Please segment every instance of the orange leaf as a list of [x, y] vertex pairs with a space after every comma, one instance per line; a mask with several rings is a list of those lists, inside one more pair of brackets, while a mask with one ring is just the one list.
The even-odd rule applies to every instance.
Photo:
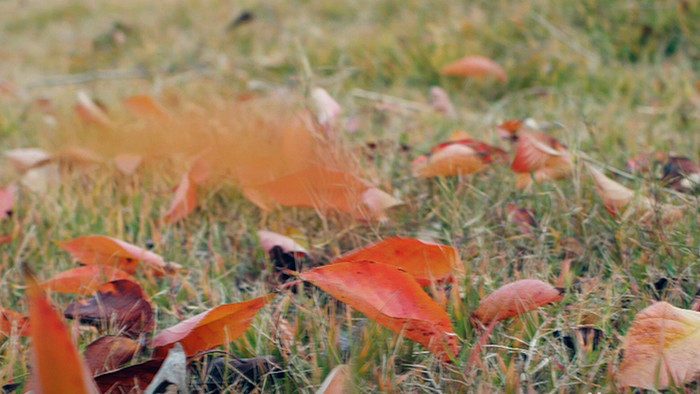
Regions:
[[143, 94], [130, 97], [123, 101], [123, 105], [131, 112], [135, 115], [145, 118], [157, 119], [161, 119], [169, 117], [168, 113], [164, 107], [153, 99], [150, 95]]
[[498, 321], [517, 316], [528, 311], [535, 310], [541, 306], [561, 300], [563, 297], [563, 290], [557, 289], [546, 283], [539, 280], [527, 279], [514, 282], [503, 286], [482, 300], [477, 310], [473, 312], [472, 317], [486, 326], [494, 320]]
[[377, 243], [346, 254], [334, 260], [330, 264], [366, 260], [398, 267], [410, 275], [422, 286], [429, 286], [432, 282], [445, 280], [451, 277], [455, 269], [461, 267], [461, 261], [457, 250], [450, 246], [426, 242], [415, 239], [395, 237], [387, 239]]
[[104, 336], [96, 340], [87, 346], [85, 353], [86, 364], [90, 372], [94, 375], [104, 371], [113, 370], [122, 366], [130, 361], [139, 349], [138, 343], [132, 339], [121, 336]]
[[27, 317], [18, 312], [0, 307], [0, 339], [4, 336], [9, 336], [14, 333], [23, 336], [29, 336], [29, 321]]
[[62, 320], [51, 304], [45, 297], [38, 283], [31, 273], [26, 268], [28, 303], [29, 303], [30, 333], [32, 340], [32, 374], [34, 378], [35, 390], [41, 393], [96, 393], [97, 389], [73, 343], [69, 333]]
[[[523, 174], [518, 176], [517, 189], [524, 189], [530, 187], [534, 178], [535, 182], [540, 183], [545, 181], [563, 179], [569, 177], [573, 174], [573, 163], [570, 152], [565, 146], [552, 137], [545, 133], [537, 132], [521, 131], [518, 140], [516, 154], [511, 167], [515, 173]], [[533, 176], [529, 175], [533, 172]]]
[[94, 298], [86, 301], [77, 301], [69, 304], [64, 313], [65, 317], [72, 319], [79, 319], [81, 323], [92, 325], [99, 328], [110, 327], [121, 330], [127, 335], [135, 337], [144, 332], [149, 332], [155, 327], [154, 314], [150, 302], [140, 286], [135, 282], [128, 280], [116, 280], [104, 284], [98, 288]]
[[258, 311], [274, 298], [275, 293], [245, 302], [221, 305], [199, 314], [160, 332], [149, 344], [155, 349], [157, 355], [165, 356], [167, 352], [175, 343], [180, 342], [185, 350], [186, 356], [191, 356], [201, 351], [209, 350], [242, 336], [251, 324]]
[[189, 173], [183, 176], [175, 191], [174, 196], [165, 218], [165, 223], [174, 223], [184, 218], [194, 211], [197, 205], [198, 198], [196, 185], [190, 178]]
[[92, 294], [104, 283], [120, 279], [130, 280], [136, 282], [134, 278], [126, 272], [119, 269], [104, 265], [86, 265], [62, 272], [42, 283], [42, 288], [62, 293], [88, 294]]
[[344, 363], [333, 368], [324, 380], [320, 388], [316, 392], [316, 394], [346, 394], [351, 392], [352, 386], [351, 387], [352, 380], [351, 371], [349, 366]]
[[301, 274], [301, 279], [310, 282], [351, 307], [365, 314], [369, 318], [387, 328], [412, 340], [419, 342], [446, 361], [450, 360], [450, 354], [455, 355], [459, 352], [458, 340], [448, 315], [421, 287], [410, 275], [393, 266], [369, 261], [356, 261], [333, 264], [316, 268]]
[[139, 247], [114, 238], [103, 236], [82, 236], [71, 241], [61, 242], [58, 243], [61, 248], [67, 251], [76, 259], [82, 263], [90, 265], [94, 264], [114, 266], [125, 271], [130, 274], [136, 274], [140, 262], [145, 263], [143, 268], [150, 271], [156, 276], [160, 276], [168, 274], [173, 274], [181, 269], [180, 265], [173, 263], [165, 262], [163, 258], [155, 253], [145, 250]]
[[9, 218], [12, 213], [16, 198], [18, 188], [16, 184], [12, 183], [3, 189], [0, 190], [0, 220], [4, 219]]
[[618, 381], [624, 387], [630, 386], [653, 390], [663, 390], [671, 385], [680, 386], [695, 380], [700, 372], [700, 364], [696, 363], [700, 356], [700, 312], [677, 308], [665, 302], [657, 302], [638, 313], [623, 342], [624, 355], [618, 374]]
[[77, 101], [75, 109], [80, 118], [86, 123], [91, 124], [95, 124], [106, 127], [113, 127], [113, 124], [102, 107], [101, 107], [83, 91], [79, 91], [77, 94]]
[[496, 62], [491, 59], [481, 56], [467, 56], [453, 63], [449, 64], [442, 69], [442, 74], [450, 76], [465, 77], [473, 77], [482, 78], [492, 76], [502, 82], [507, 82], [508, 77], [504, 69]]
[[450, 176], [469, 175], [480, 171], [485, 168], [484, 164], [476, 151], [468, 146], [457, 144], [450, 144], [435, 153], [418, 157], [412, 163], [411, 170], [413, 177], [426, 178], [442, 176]]

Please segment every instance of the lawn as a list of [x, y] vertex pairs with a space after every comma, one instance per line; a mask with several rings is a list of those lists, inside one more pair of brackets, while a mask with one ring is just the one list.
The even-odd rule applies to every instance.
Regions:
[[[53, 153], [80, 147], [101, 159], [86, 165], [73, 154], [29, 177], [13, 168], [9, 160], [0, 160], [0, 185], [20, 184], [12, 216], [0, 221], [0, 233], [14, 235], [0, 255], [0, 307], [24, 313], [29, 311], [21, 265], [27, 263], [42, 282], [77, 265], [58, 243], [89, 235], [114, 237], [152, 251], [184, 267], [179, 274], [155, 279], [140, 270], [134, 275], [153, 305], [158, 331], [221, 304], [242, 302], [277, 292], [241, 337], [218, 348], [235, 358], [274, 356], [284, 373], [246, 383], [260, 392], [315, 392], [336, 365], [349, 364], [352, 392], [608, 392], [618, 390], [623, 340], [638, 312], [660, 300], [682, 309], [694, 309], [700, 271], [700, 239], [697, 198], [668, 189], [660, 181], [663, 162], [642, 173], [627, 170], [628, 160], [656, 152], [698, 160], [700, 149], [700, 2], [688, 1], [577, 1], [322, 1], [91, 1], [65, 0], [36, 2], [0, 1], [0, 150], [37, 147]], [[385, 328], [311, 284], [283, 286], [256, 232], [265, 229], [292, 236], [310, 252], [301, 271], [320, 267], [344, 253], [395, 236], [416, 238], [456, 247], [462, 262], [452, 284], [434, 284], [426, 291], [444, 305], [459, 339], [459, 352], [447, 363], [423, 346]], [[497, 126], [508, 119], [532, 118], [571, 151], [574, 167], [571, 177], [518, 190], [510, 163], [494, 163], [476, 175], [420, 179], [411, 175], [411, 162], [461, 129], [476, 139], [514, 153], [514, 145], [498, 137]], [[295, 149], [319, 162], [353, 173], [404, 203], [387, 210], [385, 220], [366, 220], [337, 209], [279, 206], [263, 211], [245, 187], [296, 162]], [[537, 279], [563, 288], [564, 299], [489, 327], [489, 333], [469, 318], [484, 298], [503, 285], [522, 279]], [[585, 165], [592, 164], [639, 195], [685, 208], [683, 215], [672, 223], [630, 215], [610, 216]], [[313, 89], [324, 88], [343, 108], [337, 123], [312, 153], [279, 134], [295, 121], [295, 113], [314, 113]], [[199, 187], [197, 208], [180, 221], [163, 222], [177, 184], [199, 155], [207, 156], [216, 176]], [[12, 335], [0, 339], [0, 383], [23, 383], [30, 379], [30, 339]], [[502, 66], [509, 79], [451, 77], [440, 73], [444, 66], [467, 55], [487, 56]], [[131, 115], [122, 102], [141, 93], [154, 97], [176, 120], [153, 122]], [[91, 124], [75, 114], [76, 95], [81, 90], [104, 106], [112, 125]], [[66, 320], [80, 351], [106, 332]], [[439, 85], [454, 102], [455, 116], [445, 116], [431, 107], [430, 88]], [[111, 159], [119, 153], [138, 153], [145, 161], [132, 175], [118, 171]], [[538, 225], [523, 233], [509, 213], [509, 204], [532, 211]], [[88, 296], [47, 292], [57, 309]], [[206, 368], [201, 360], [190, 363], [190, 390], [202, 390], [196, 371]], [[150, 359], [150, 348], [130, 361], [135, 364]], [[229, 390], [241, 389], [241, 380], [232, 379]]]

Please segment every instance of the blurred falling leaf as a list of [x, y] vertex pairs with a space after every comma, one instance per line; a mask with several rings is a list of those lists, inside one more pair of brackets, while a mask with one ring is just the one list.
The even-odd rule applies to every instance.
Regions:
[[620, 385], [624, 387], [635, 387], [652, 390], [662, 390], [671, 386], [680, 387], [695, 380], [700, 370], [700, 365], [696, 361], [700, 356], [700, 313], [694, 311], [677, 308], [665, 302], [657, 302], [638, 313], [624, 340], [623, 347], [624, 354], [617, 377]]
[[448, 361], [459, 352], [458, 338], [455, 333], [448, 315], [422, 288], [411, 276], [396, 267], [370, 261], [355, 261], [327, 265], [302, 273], [300, 278], [317, 286], [339, 300], [358, 310], [371, 319], [392, 331], [422, 344], [444, 361]]
[[485, 325], [489, 324], [493, 321], [498, 321], [517, 316], [521, 314], [560, 300], [563, 298], [563, 290], [555, 288], [548, 284], [539, 280], [528, 279], [524, 279], [503, 286], [482, 300], [479, 306], [472, 314], [472, 318], [480, 322]]
[[450, 246], [406, 238], [394, 237], [348, 253], [332, 261], [331, 264], [366, 260], [389, 265], [397, 267], [414, 278], [422, 286], [428, 286], [433, 282], [450, 280], [455, 270], [463, 269], [461, 260], [457, 250]]
[[64, 313], [65, 317], [71, 319], [78, 319], [82, 323], [98, 327], [112, 327], [122, 331], [127, 335], [135, 337], [142, 333], [151, 331], [155, 326], [154, 313], [150, 303], [140, 286], [131, 280], [116, 280], [104, 284], [98, 288], [95, 297], [86, 301], [76, 301], [68, 305]]
[[8, 309], [0, 307], [0, 340], [4, 337], [11, 336], [13, 333], [22, 336], [29, 336], [29, 319], [24, 315], [18, 312]]
[[70, 241], [58, 243], [60, 247], [68, 252], [77, 260], [84, 264], [94, 264], [114, 266], [130, 274], [135, 274], [142, 262], [142, 268], [157, 276], [173, 274], [181, 270], [181, 266], [175, 263], [167, 262], [159, 255], [123, 241], [114, 238], [103, 236], [83, 236]]
[[478, 78], [493, 77], [502, 82], [507, 82], [508, 78], [504, 69], [496, 62], [486, 57], [480, 56], [467, 56], [453, 63], [451, 63], [443, 67], [441, 72], [444, 75], [460, 77], [473, 77]]
[[132, 339], [122, 336], [117, 336], [109, 335], [97, 339], [87, 346], [84, 355], [88, 369], [93, 376], [102, 372], [116, 369], [130, 362], [139, 348], [139, 344]]
[[519, 132], [515, 157], [511, 167], [518, 175], [516, 188], [520, 190], [531, 187], [534, 177], [534, 182], [540, 183], [545, 181], [561, 179], [571, 177], [573, 173], [573, 163], [571, 155], [568, 148], [546, 133], [538, 132], [533, 132], [523, 130]]
[[205, 312], [201, 313], [160, 332], [150, 343], [158, 355], [162, 355], [177, 342], [181, 343], [187, 355], [191, 356], [201, 351], [209, 350], [230, 341], [234, 340], [244, 334], [252, 322], [258, 311], [274, 298], [275, 294], [265, 296], [245, 302], [220, 305]]
[[116, 167], [119, 171], [125, 175], [132, 175], [136, 171], [143, 161], [143, 156], [136, 154], [125, 153], [116, 155], [113, 159]]
[[83, 294], [93, 294], [102, 284], [112, 281], [122, 279], [136, 282], [133, 277], [124, 271], [110, 266], [102, 265], [89, 265], [75, 268], [60, 273], [42, 283], [42, 288], [62, 293]]
[[123, 105], [134, 115], [147, 119], [166, 119], [170, 117], [166, 109], [160, 104], [154, 100], [152, 96], [144, 94], [140, 95], [132, 96], [123, 101]]
[[196, 184], [191, 180], [189, 172], [182, 177], [180, 182], [176, 188], [174, 195], [169, 208], [165, 216], [165, 223], [174, 223], [183, 219], [193, 212], [197, 205], [198, 196]]
[[25, 276], [27, 283], [27, 293], [29, 308], [29, 318], [31, 322], [29, 330], [32, 340], [32, 373], [34, 389], [38, 392], [45, 393], [97, 393], [97, 389], [67, 330], [60, 317], [43, 293], [33, 274], [25, 265]]
[[84, 91], [79, 91], [77, 94], [77, 102], [75, 108], [77, 114], [86, 124], [95, 124], [101, 126], [111, 128], [115, 126], [108, 116], [103, 108], [96, 102]]
[[351, 371], [349, 366], [345, 364], [341, 364], [332, 369], [316, 392], [316, 394], [349, 394], [351, 391]]

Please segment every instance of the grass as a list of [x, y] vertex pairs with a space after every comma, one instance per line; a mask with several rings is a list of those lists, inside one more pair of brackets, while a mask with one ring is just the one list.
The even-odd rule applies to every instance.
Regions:
[[[159, 329], [219, 304], [253, 298], [270, 291], [268, 262], [254, 234], [262, 225], [273, 229], [298, 228], [312, 241], [315, 264], [323, 264], [339, 253], [392, 235], [419, 236], [459, 247], [466, 271], [465, 283], [458, 283], [447, 308], [464, 347], [453, 366], [439, 363], [419, 345], [400, 338], [316, 291], [281, 295], [260, 314], [251, 331], [224, 349], [239, 357], [277, 356], [289, 374], [280, 382], [265, 381], [262, 392], [314, 392], [335, 365], [349, 363], [357, 392], [522, 392], [605, 392], [615, 390], [614, 372], [619, 362], [621, 341], [636, 313], [658, 298], [687, 309], [696, 297], [700, 253], [697, 204], [689, 201], [691, 214], [670, 228], [647, 227], [631, 220], [619, 222], [607, 215], [587, 173], [578, 170], [573, 179], [538, 186], [526, 193], [514, 190], [514, 174], [500, 166], [467, 182], [454, 179], [414, 180], [407, 171], [410, 161], [460, 128], [485, 141], [500, 144], [493, 128], [500, 120], [526, 116], [564, 126], [552, 132], [572, 149], [618, 169], [636, 154], [662, 149], [698, 159], [700, 117], [697, 73], [700, 69], [700, 3], [689, 1], [584, 1], [569, 3], [544, 0], [513, 1], [427, 2], [414, 0], [266, 2], [184, 1], [59, 1], [45, 2], [1, 2], [0, 76], [25, 86], [30, 97], [50, 97], [62, 119], [72, 111], [76, 88], [85, 89], [118, 113], [121, 98], [148, 91], [163, 99], [173, 96], [202, 103], [226, 99], [260, 86], [267, 95], [280, 89], [302, 108], [310, 87], [324, 86], [361, 125], [357, 133], [344, 135], [372, 180], [407, 203], [391, 213], [389, 223], [363, 225], [336, 213], [321, 218], [314, 210], [284, 208], [264, 217], [229, 180], [200, 192], [201, 207], [181, 224], [159, 229], [155, 224], [165, 211], [182, 165], [175, 160], [153, 164], [153, 171], [129, 178], [104, 168], [94, 171], [65, 171], [60, 182], [37, 194], [23, 188], [12, 220], [0, 224], [4, 234], [21, 225], [22, 234], [0, 254], [0, 306], [26, 311], [19, 262], [28, 261], [44, 279], [75, 265], [53, 242], [102, 233], [144, 246], [155, 241], [155, 251], [185, 266], [189, 273], [181, 280], [143, 283], [157, 311]], [[572, 257], [564, 301], [499, 325], [480, 354], [484, 365], [466, 366], [480, 336], [467, 319], [482, 298], [502, 285], [521, 278], [537, 278], [553, 283], [560, 274], [571, 238], [583, 245], [583, 253]], [[59, 136], [22, 102], [0, 96], [0, 132], [3, 149], [61, 144]], [[398, 97], [426, 108], [428, 89], [437, 84], [448, 91], [459, 111], [457, 120], [400, 107], [390, 112], [358, 94], [358, 89]], [[440, 66], [468, 54], [480, 54], [497, 60], [509, 74], [509, 82], [461, 80], [440, 76]], [[25, 381], [28, 375], [26, 340], [12, 338], [0, 341], [0, 382]], [[79, 86], [47, 77], [114, 69], [143, 71], [145, 78], [90, 81]], [[508, 202], [533, 210], [542, 225], [533, 238], [522, 237], [506, 219]], [[575, 350], [567, 349], [561, 336], [573, 337], [582, 325], [601, 330], [601, 342], [594, 348], [573, 340]], [[227, 32], [226, 25], [242, 10], [252, 10], [256, 21]], [[123, 45], [114, 44], [109, 33], [117, 20], [131, 28]], [[674, 200], [643, 177], [625, 184]], [[280, 318], [295, 328], [289, 350], [280, 343]], [[83, 347], [98, 337], [95, 331], [79, 330], [79, 345]], [[65, 306], [74, 297], [52, 294], [55, 304]], [[0, 177], [5, 183], [15, 179], [5, 162]], [[653, 287], [662, 278], [668, 279], [663, 290]]]

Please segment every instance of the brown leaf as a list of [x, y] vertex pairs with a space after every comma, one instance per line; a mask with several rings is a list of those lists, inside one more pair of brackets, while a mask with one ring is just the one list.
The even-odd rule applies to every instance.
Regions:
[[95, 297], [86, 301], [77, 301], [69, 304], [64, 313], [68, 319], [80, 319], [80, 322], [98, 327], [105, 327], [109, 326], [124, 331], [127, 335], [135, 337], [141, 333], [151, 331], [155, 326], [154, 315], [151, 305], [139, 285], [129, 280], [117, 280], [106, 283], [98, 288]]
[[143, 261], [143, 267], [156, 276], [161, 276], [178, 272], [181, 268], [179, 264], [165, 262], [161, 256], [131, 244], [114, 238], [103, 236], [83, 236], [70, 241], [58, 243], [61, 248], [67, 251], [77, 260], [84, 264], [97, 264], [115, 266], [130, 274], [135, 274]]
[[209, 350], [241, 336], [248, 328], [259, 310], [267, 304], [276, 294], [269, 295], [244, 302], [221, 305], [199, 314], [162, 331], [151, 341], [150, 346], [154, 347], [157, 354], [163, 356], [176, 342], [180, 342], [184, 348], [187, 356], [192, 356], [201, 351]]
[[421, 241], [416, 239], [394, 237], [348, 253], [332, 261], [331, 264], [366, 260], [398, 267], [411, 276], [422, 286], [428, 286], [432, 283], [450, 279], [454, 271], [461, 268], [462, 263], [457, 250], [450, 246]]
[[504, 69], [495, 61], [486, 57], [480, 56], [467, 56], [453, 63], [449, 64], [442, 68], [442, 74], [444, 75], [462, 77], [471, 77], [482, 78], [492, 76], [502, 82], [507, 82], [508, 78]]
[[339, 300], [365, 314], [368, 318], [397, 333], [422, 344], [445, 361], [450, 361], [450, 355], [456, 355], [459, 351], [458, 339], [455, 333], [448, 315], [422, 288], [411, 276], [396, 267], [370, 261], [355, 261], [327, 265], [302, 273], [300, 278], [317, 286]]
[[96, 340], [87, 346], [84, 354], [87, 366], [92, 375], [96, 375], [102, 372], [116, 369], [131, 361], [139, 348], [138, 343], [132, 339], [122, 336], [104, 336]]
[[618, 382], [624, 387], [630, 386], [653, 390], [662, 390], [672, 386], [682, 386], [696, 379], [700, 371], [700, 365], [696, 362], [700, 357], [700, 313], [675, 307], [665, 302], [657, 302], [638, 313], [623, 342], [624, 356], [618, 372]]
[[79, 267], [66, 271], [60, 273], [42, 283], [44, 289], [62, 293], [81, 294], [93, 294], [103, 284], [111, 281], [123, 279], [135, 282], [134, 278], [126, 272], [119, 269], [103, 265], [90, 265]]
[[134, 388], [141, 390], [145, 390], [146, 388], [153, 379], [164, 362], [163, 358], [151, 360], [112, 371], [103, 373], [94, 377], [99, 389], [103, 393], [131, 393]]
[[563, 297], [563, 290], [557, 289], [546, 283], [539, 280], [526, 279], [510, 283], [498, 289], [481, 301], [480, 306], [472, 313], [472, 318], [486, 325], [494, 321], [498, 321], [517, 316], [528, 311], [534, 310], [542, 306], [561, 300]]

